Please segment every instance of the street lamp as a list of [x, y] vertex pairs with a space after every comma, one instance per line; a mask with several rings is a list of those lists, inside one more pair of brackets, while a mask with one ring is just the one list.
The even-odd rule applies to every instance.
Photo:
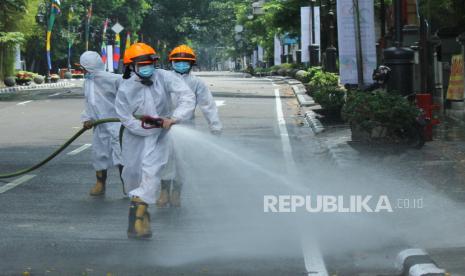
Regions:
[[[48, 16], [47, 8], [45, 0], [44, 2], [39, 4], [37, 13], [36, 17], [36, 21], [38, 24], [39, 25], [44, 25], [45, 27], [45, 37], [47, 34], [47, 14]], [[50, 80], [50, 72], [47, 67], [47, 73], [45, 77], [45, 83], [48, 83]]]
[[325, 52], [326, 56], [325, 65], [325, 69], [326, 71], [336, 73], [337, 71], [337, 49], [335, 46], [335, 29], [334, 22], [335, 14], [333, 8], [333, 4], [331, 0], [328, 0], [329, 12], [328, 10], [329, 28], [329, 45], [326, 49]]

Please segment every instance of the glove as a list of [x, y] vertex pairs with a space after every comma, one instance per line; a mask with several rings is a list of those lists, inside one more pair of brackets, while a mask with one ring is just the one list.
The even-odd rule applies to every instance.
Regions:
[[83, 127], [86, 129], [91, 129], [93, 127], [93, 123], [95, 123], [91, 120], [87, 120], [89, 121], [86, 121], [83, 123]]

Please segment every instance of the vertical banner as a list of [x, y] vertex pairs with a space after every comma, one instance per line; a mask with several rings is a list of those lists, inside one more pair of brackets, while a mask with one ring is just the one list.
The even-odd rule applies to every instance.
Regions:
[[90, 23], [92, 15], [92, 3], [90, 3], [90, 5], [88, 9], [86, 17], [85, 34], [85, 41], [86, 51], [90, 50], [89, 49], [89, 41], [90, 27]]
[[125, 52], [131, 45], [131, 37], [130, 32], [127, 32], [127, 34], [125, 44]]
[[309, 7], [301, 7], [301, 61], [304, 63], [308, 63], [310, 62], [310, 58], [309, 47], [311, 43], [311, 8]]
[[447, 92], [447, 100], [460, 101], [464, 100], [464, 60], [462, 55], [453, 55], [451, 65], [451, 71], [448, 89]]
[[[341, 83], [358, 84], [358, 75], [356, 53], [356, 43], [355, 24], [356, 16], [353, 1], [343, 0], [337, 0], [338, 32], [339, 59], [340, 75]], [[374, 0], [359, 0], [359, 6], [361, 33], [364, 83], [372, 83], [372, 72], [376, 67], [377, 61], [375, 39], [374, 6]]]
[[118, 70], [120, 58], [120, 45], [121, 41], [120, 40], [120, 36], [118, 32], [116, 35], [115, 33], [115, 41], [113, 57], [113, 66], [114, 70]]
[[21, 53], [20, 44], [16, 44], [15, 51], [15, 69], [18, 70], [22, 70], [21, 57]]
[[107, 70], [110, 72], [114, 72], [113, 67], [113, 45], [107, 45], [106, 48], [107, 57], [106, 64]]
[[[108, 55], [107, 51], [106, 38], [106, 34], [108, 26], [109, 21], [107, 18], [104, 22], [102, 36], [101, 54], [103, 62], [106, 64], [107, 64]], [[106, 70], [108, 68], [107, 66]], [[112, 65], [111, 66], [112, 68]]]
[[278, 36], [279, 35], [275, 35], [274, 42], [274, 65], [280, 65], [281, 63], [281, 59], [282, 49], [281, 42]]
[[258, 52], [259, 51], [255, 50], [254, 49], [252, 57], [253, 59], [252, 64], [253, 68], [256, 68], [257, 66], [258, 56]]
[[60, 1], [58, 0], [52, 0], [50, 15], [50, 17], [48, 23], [47, 33], [46, 40], [46, 47], [47, 57], [48, 70], [49, 72], [52, 68], [51, 59], [51, 34], [54, 24], [56, 16], [56, 15], [60, 14]]

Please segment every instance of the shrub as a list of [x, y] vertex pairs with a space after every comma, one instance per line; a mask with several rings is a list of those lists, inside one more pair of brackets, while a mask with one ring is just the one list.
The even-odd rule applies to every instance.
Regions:
[[19, 85], [27, 85], [32, 81], [34, 73], [29, 72], [25, 71], [18, 71], [16, 75], [16, 83]]
[[44, 76], [42, 76], [37, 74], [35, 75], [34, 75], [33, 79], [34, 83], [38, 84], [42, 84], [44, 81]]
[[339, 78], [337, 74], [332, 73], [328, 72], [324, 72], [320, 70], [313, 70], [315, 71], [310, 72], [311, 76], [311, 79], [309, 83], [312, 91], [313, 92], [317, 91], [325, 87], [335, 87], [339, 85]]
[[310, 80], [310, 73], [306, 71], [302, 70], [296, 71], [295, 78], [303, 83], [308, 83]]
[[72, 74], [72, 78], [75, 79], [83, 79], [84, 78], [84, 74], [78, 74], [74, 73], [76, 74]]
[[345, 102], [345, 91], [341, 88], [337, 86], [329, 86], [327, 87], [323, 87], [313, 93], [313, 97], [315, 101], [319, 103], [323, 109], [325, 109], [329, 113], [339, 116], [342, 108]]
[[50, 77], [50, 81], [53, 83], [59, 82], [57, 81], [61, 78], [56, 74], [52, 74]]
[[392, 136], [403, 130], [408, 130], [414, 127], [414, 123], [419, 110], [406, 99], [399, 95], [383, 93], [384, 92], [370, 93], [356, 91], [348, 95], [347, 101], [342, 110], [342, 115], [343, 119], [360, 130], [370, 133], [376, 128], [385, 128], [388, 136]]

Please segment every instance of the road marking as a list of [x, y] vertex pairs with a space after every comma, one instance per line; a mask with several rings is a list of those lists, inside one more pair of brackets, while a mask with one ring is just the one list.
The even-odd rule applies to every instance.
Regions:
[[93, 145], [91, 144], [85, 144], [80, 147], [66, 154], [69, 155], [76, 155], [85, 150], [91, 147]]
[[[286, 124], [283, 113], [281, 97], [279, 88], [275, 89], [276, 108], [276, 112], [282, 146], [283, 153], [286, 165], [287, 170], [290, 175], [295, 175], [297, 174], [295, 161], [293, 157], [292, 150]], [[311, 243], [304, 239], [302, 243], [302, 248], [306, 270], [308, 275], [324, 276], [328, 276], [328, 272], [327, 272], [323, 258], [316, 242]]]
[[48, 96], [49, 97], [53, 97], [58, 96], [62, 94], [63, 94], [63, 92], [59, 92]]
[[17, 104], [18, 106], [22, 105], [26, 105], [28, 103], [33, 102], [33, 100], [31, 100], [27, 101], [21, 102]]
[[5, 193], [5, 192], [14, 188], [22, 184], [35, 177], [37, 175], [26, 175], [14, 180], [14, 181], [4, 185], [5, 186], [0, 187], [0, 194]]
[[289, 136], [286, 125], [286, 122], [284, 118], [282, 107], [282, 102], [280, 96], [280, 90], [275, 88], [276, 111], [277, 118], [280, 134], [282, 147], [287, 169], [290, 174], [295, 172], [295, 162], [292, 155], [292, 150], [290, 142]]
[[216, 100], [215, 102], [217, 107], [225, 106], [225, 101], [223, 100]]

